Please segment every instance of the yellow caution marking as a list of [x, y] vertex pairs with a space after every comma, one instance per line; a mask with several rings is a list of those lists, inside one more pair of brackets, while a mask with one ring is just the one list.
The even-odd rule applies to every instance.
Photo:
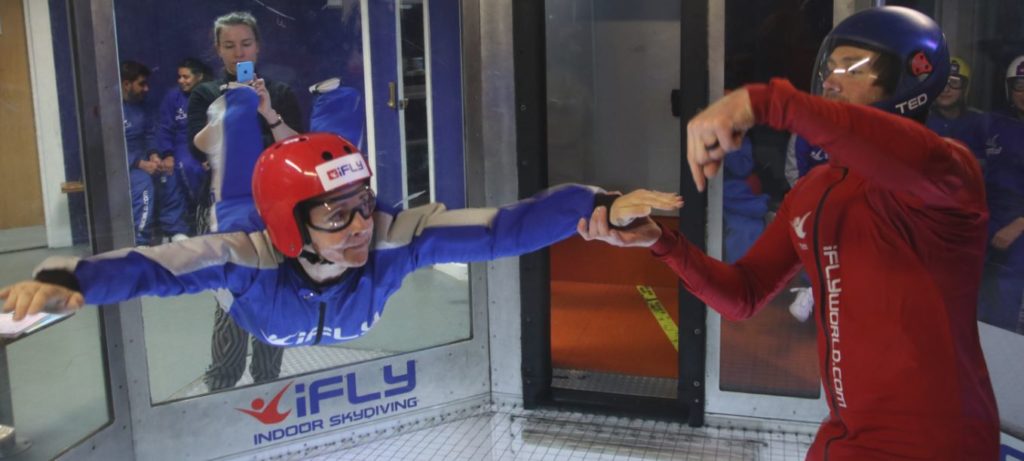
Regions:
[[676, 351], [679, 351], [678, 340], [678, 328], [676, 324], [659, 300], [652, 287], [643, 285], [637, 285], [636, 287], [656, 321], [664, 332]]

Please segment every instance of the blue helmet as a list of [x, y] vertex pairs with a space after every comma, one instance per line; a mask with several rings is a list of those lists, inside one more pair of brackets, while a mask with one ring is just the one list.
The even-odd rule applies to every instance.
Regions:
[[825, 38], [819, 50], [812, 86], [814, 93], [820, 94], [825, 78], [830, 74], [826, 71], [831, 53], [837, 46], [848, 45], [867, 49], [888, 56], [890, 62], [897, 66], [884, 82], [877, 83], [891, 90], [882, 100], [871, 104], [877, 108], [896, 114], [918, 119], [925, 114], [933, 101], [945, 88], [949, 74], [950, 59], [944, 35], [937, 24], [926, 15], [905, 7], [888, 6], [864, 10], [850, 16], [835, 26]]

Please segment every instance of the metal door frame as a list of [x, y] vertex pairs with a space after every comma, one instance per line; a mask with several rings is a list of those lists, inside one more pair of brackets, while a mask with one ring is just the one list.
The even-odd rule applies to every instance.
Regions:
[[[683, 421], [698, 427], [704, 423], [704, 387], [705, 310], [703, 304], [683, 289], [680, 293], [679, 380], [675, 399], [552, 388], [550, 289], [550, 259], [546, 249], [520, 257], [519, 275], [521, 283], [519, 294], [522, 301], [521, 346], [523, 402], [526, 407], [564, 407]], [[523, 198], [548, 187], [547, 156], [547, 78], [545, 22], [545, 0], [516, 0], [512, 6], [512, 20], [515, 73], [516, 140], [519, 194]], [[705, 44], [706, 15], [694, 10], [702, 10], [705, 5], [682, 1], [683, 36]], [[680, 229], [694, 241], [703, 241], [703, 208], [689, 200], [688, 206], [681, 210]], [[704, 66], [683, 70], [701, 79], [707, 78]], [[701, 46], [694, 45], [681, 51], [706, 55]], [[706, 95], [697, 95], [687, 103], [698, 108]], [[705, 62], [690, 56], [681, 62]], [[687, 186], [685, 182], [680, 185], [685, 196]]]

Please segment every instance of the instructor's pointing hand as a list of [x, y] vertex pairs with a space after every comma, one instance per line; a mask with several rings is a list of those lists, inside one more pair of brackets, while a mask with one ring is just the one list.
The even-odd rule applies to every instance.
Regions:
[[741, 88], [728, 94], [692, 118], [687, 125], [687, 160], [698, 191], [704, 191], [706, 187], [706, 180], [717, 174], [726, 153], [740, 149], [744, 132], [754, 125], [755, 120], [747, 88]]

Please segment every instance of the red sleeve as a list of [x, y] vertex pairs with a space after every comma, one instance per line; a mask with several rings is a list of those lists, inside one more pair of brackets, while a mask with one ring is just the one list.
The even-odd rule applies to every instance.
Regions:
[[926, 205], [937, 207], [957, 207], [984, 199], [980, 166], [968, 150], [935, 134], [924, 125], [908, 118], [885, 112], [873, 107], [831, 101], [796, 90], [787, 80], [774, 79], [769, 84], [747, 85], [756, 122], [797, 134], [828, 152], [831, 159], [884, 189], [911, 194], [919, 198]]
[[706, 255], [676, 231], [663, 228], [661, 237], [651, 248], [652, 254], [665, 263], [681, 278], [685, 288], [729, 320], [741, 320], [754, 316], [796, 273], [800, 267], [798, 256], [794, 250], [788, 234], [788, 217], [785, 200], [777, 216], [749, 250], [745, 256], [732, 265], [727, 264]]

